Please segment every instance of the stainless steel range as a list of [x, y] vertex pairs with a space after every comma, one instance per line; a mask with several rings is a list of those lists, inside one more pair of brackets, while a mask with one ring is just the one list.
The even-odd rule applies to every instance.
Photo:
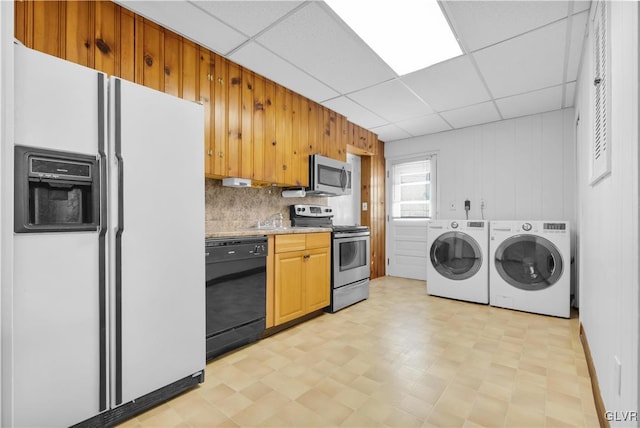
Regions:
[[345, 226], [333, 225], [333, 213], [332, 208], [316, 205], [290, 205], [290, 212], [291, 225], [295, 227], [332, 227], [332, 284], [331, 304], [328, 310], [332, 313], [358, 302], [368, 298], [369, 294], [370, 264], [370, 229], [366, 226]]

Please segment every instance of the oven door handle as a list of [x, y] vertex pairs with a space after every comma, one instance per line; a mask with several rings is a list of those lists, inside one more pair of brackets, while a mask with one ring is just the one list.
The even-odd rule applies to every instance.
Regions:
[[343, 232], [339, 233], [335, 233], [333, 237], [337, 239], [344, 238], [363, 237], [367, 236], [366, 237], [370, 236], [370, 232], [360, 232], [352, 233], [346, 232]]

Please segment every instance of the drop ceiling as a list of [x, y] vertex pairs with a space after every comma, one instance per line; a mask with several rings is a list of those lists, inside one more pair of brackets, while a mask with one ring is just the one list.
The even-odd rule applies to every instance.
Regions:
[[[573, 106], [576, 79], [583, 46], [590, 5], [590, 1], [457, 1], [441, 1], [440, 5], [459, 40], [463, 55], [400, 77], [362, 41], [323, 1], [310, 0], [304, 1], [207, 1], [185, 0], [159, 1], [125, 0], [118, 3], [266, 77], [338, 112], [353, 122], [378, 134], [380, 139], [387, 142]], [[428, 49], [435, 41], [425, 41], [424, 50]]]

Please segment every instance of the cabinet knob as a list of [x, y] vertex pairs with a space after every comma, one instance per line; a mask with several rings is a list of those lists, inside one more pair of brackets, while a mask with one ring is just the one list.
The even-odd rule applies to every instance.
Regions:
[[211, 149], [208, 150], [208, 154], [210, 157], [213, 153]]
[[221, 158], [225, 157], [224, 156], [224, 154], [221, 150], [219, 153], [218, 151], [218, 156]]
[[302, 257], [305, 259], [309, 259], [310, 258], [310, 254], [307, 254]]
[[218, 78], [217, 81], [219, 84], [224, 84], [224, 79], [222, 78]]

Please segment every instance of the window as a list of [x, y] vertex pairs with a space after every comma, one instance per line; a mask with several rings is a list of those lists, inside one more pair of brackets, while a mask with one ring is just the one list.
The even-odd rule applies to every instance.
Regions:
[[431, 175], [430, 160], [422, 160], [395, 164], [392, 167], [392, 216], [395, 218], [429, 218], [432, 216], [431, 189]]
[[608, 50], [608, 39], [607, 2], [602, 0], [597, 3], [593, 21], [593, 73], [594, 95], [593, 104], [593, 133], [591, 182], [593, 184], [611, 172], [610, 139], [608, 128], [610, 121], [610, 81]]

